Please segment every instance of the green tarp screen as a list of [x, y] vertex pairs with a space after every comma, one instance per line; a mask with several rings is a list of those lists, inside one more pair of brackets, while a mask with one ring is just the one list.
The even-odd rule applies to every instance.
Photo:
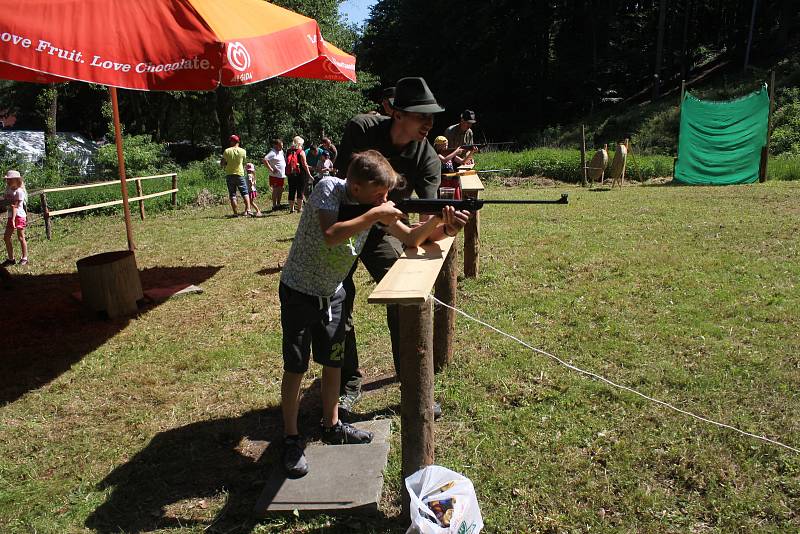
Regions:
[[702, 101], [687, 92], [682, 103], [677, 161], [674, 179], [680, 183], [700, 185], [722, 185], [752, 183], [758, 180], [761, 151], [766, 142], [769, 110], [769, 98], [765, 85], [760, 90], [738, 99], [730, 101]]

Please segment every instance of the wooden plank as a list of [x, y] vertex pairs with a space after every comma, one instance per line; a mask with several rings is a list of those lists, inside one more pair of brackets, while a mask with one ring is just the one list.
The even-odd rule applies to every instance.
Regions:
[[462, 191], [482, 191], [485, 189], [482, 183], [477, 174], [467, 174], [461, 176], [461, 185]]
[[[121, 199], [87, 206], [82, 206], [49, 212], [50, 216], [62, 215], [72, 213], [103, 207], [123, 204]], [[179, 191], [176, 189], [172, 189], [161, 192], [129, 198], [129, 202], [148, 199], [167, 194], [169, 194]]]
[[462, 165], [457, 167], [457, 170], [469, 170], [474, 168], [474, 163], [472, 164]]
[[389, 304], [393, 303], [406, 304], [422, 303], [426, 301], [431, 292], [447, 255], [454, 241], [454, 237], [448, 237], [439, 241], [426, 243], [415, 249], [407, 249], [387, 273], [368, 298], [368, 302], [372, 304]]
[[[91, 188], [119, 184], [119, 180], [114, 180], [112, 181], [98, 182], [86, 184], [82, 184], [71, 186], [67, 186], [55, 188], [45, 188], [29, 194], [38, 194], [44, 192], [56, 192]], [[126, 178], [126, 182], [131, 182], [137, 180], [143, 180], [161, 178], [173, 176], [176, 173], [158, 175], [143, 177]]]

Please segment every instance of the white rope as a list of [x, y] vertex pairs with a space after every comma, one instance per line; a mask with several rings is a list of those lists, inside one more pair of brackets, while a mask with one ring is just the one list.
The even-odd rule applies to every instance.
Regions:
[[800, 449], [798, 449], [767, 437], [748, 432], [727, 424], [712, 420], [680, 408], [661, 400], [653, 398], [625, 385], [618, 384], [593, 372], [584, 370], [568, 363], [554, 355], [534, 347], [518, 338], [499, 329], [456, 308], [445, 303], [431, 295], [434, 301], [462, 315], [467, 318], [517, 342], [533, 351], [553, 359], [562, 365], [574, 371], [594, 378], [612, 386], [632, 393], [652, 402], [701, 421], [734, 431], [740, 434], [782, 447], [796, 453], [800, 453]]

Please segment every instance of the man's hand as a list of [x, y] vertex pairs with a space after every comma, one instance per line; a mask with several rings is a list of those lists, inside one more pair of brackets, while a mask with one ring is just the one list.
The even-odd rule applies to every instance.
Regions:
[[442, 211], [442, 219], [445, 225], [445, 232], [449, 235], [453, 235], [462, 230], [469, 220], [471, 214], [468, 210], [456, 211], [453, 206], [446, 206]]
[[396, 208], [393, 201], [388, 201], [371, 209], [368, 213], [375, 217], [378, 222], [388, 226], [393, 224], [404, 217], [404, 213]]

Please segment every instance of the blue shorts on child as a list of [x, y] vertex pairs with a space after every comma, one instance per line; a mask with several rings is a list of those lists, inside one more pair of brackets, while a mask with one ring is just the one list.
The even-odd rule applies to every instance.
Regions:
[[282, 346], [285, 372], [302, 373], [307, 372], [312, 346], [314, 361], [324, 366], [341, 368], [344, 353], [345, 331], [345, 322], [343, 310], [346, 301], [344, 288], [340, 286], [330, 298], [311, 295], [295, 290], [281, 281], [279, 288], [279, 295], [281, 306], [281, 322], [283, 337]]

